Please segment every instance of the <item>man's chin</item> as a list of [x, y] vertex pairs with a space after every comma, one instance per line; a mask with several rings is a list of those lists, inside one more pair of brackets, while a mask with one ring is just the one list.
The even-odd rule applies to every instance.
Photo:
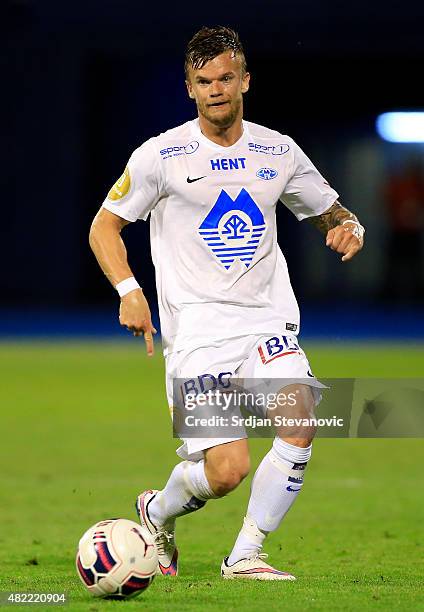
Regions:
[[230, 127], [234, 122], [238, 113], [230, 112], [229, 113], [221, 114], [207, 113], [205, 116], [208, 121], [217, 127], [226, 128]]

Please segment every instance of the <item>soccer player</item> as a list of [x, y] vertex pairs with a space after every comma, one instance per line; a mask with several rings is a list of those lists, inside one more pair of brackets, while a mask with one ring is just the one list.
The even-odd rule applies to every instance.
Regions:
[[[243, 120], [243, 95], [248, 91], [250, 78], [238, 34], [226, 27], [203, 28], [196, 33], [188, 45], [184, 64], [188, 96], [196, 102], [198, 118], [150, 139], [134, 151], [123, 174], [110, 191], [92, 225], [89, 242], [102, 269], [121, 297], [119, 322], [137, 336], [144, 334], [148, 355], [153, 355], [153, 328], [148, 302], [130, 269], [120, 232], [126, 224], [151, 216], [151, 250], [155, 267], [163, 347], [166, 361], [168, 399], [172, 407], [172, 380], [191, 378], [208, 374], [219, 380], [223, 373], [244, 379], [280, 379], [279, 393], [296, 394], [295, 415], [307, 418], [313, 416], [322, 385], [312, 375], [306, 356], [298, 344], [299, 314], [283, 255], [277, 243], [275, 213], [279, 200], [300, 220], [308, 219], [325, 235], [325, 244], [348, 262], [362, 247], [364, 230], [355, 216], [338, 202], [338, 196], [291, 137]], [[201, 509], [209, 499], [222, 497], [235, 489], [250, 470], [246, 434], [230, 438], [187, 437], [176, 453], [184, 460], [177, 464], [162, 490], [147, 490], [136, 499], [140, 522], [155, 536], [159, 554], [158, 574], [177, 575], [178, 553], [175, 544], [175, 518]], [[304, 473], [310, 458], [314, 428], [292, 429], [278, 425], [272, 447], [255, 471], [245, 519], [231, 552], [222, 562], [221, 575], [228, 579], [295, 580], [294, 576], [267, 563], [262, 548], [266, 536], [277, 529], [302, 488]], [[277, 425], [276, 415], [288, 414], [283, 407], [275, 409], [271, 415]]]

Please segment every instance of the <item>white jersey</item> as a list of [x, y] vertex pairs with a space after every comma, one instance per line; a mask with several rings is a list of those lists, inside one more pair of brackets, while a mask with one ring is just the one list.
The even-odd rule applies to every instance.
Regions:
[[110, 191], [102, 207], [131, 222], [151, 216], [151, 250], [155, 268], [162, 337], [165, 355], [174, 351], [211, 345], [221, 339], [256, 334], [297, 333], [299, 329], [299, 310], [290, 282], [285, 259], [277, 243], [275, 210], [279, 199], [295, 214], [298, 220], [322, 214], [339, 198], [292, 138], [244, 120], [242, 137], [232, 146], [222, 147], [202, 135], [197, 118], [150, 139], [134, 151], [122, 176]]

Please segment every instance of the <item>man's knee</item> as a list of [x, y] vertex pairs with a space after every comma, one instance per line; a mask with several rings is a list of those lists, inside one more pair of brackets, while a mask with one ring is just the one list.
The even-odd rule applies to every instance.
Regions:
[[229, 446], [234, 443], [225, 444], [206, 451], [205, 471], [210, 485], [216, 495], [223, 496], [235, 489], [248, 474], [250, 470], [250, 460], [247, 448], [247, 443], [244, 439], [236, 448]]
[[272, 411], [268, 410], [267, 416], [273, 418], [277, 415], [280, 420], [275, 423], [275, 430], [277, 437], [295, 446], [304, 448], [310, 445], [316, 433], [317, 429], [315, 417], [315, 401], [311, 386], [303, 384], [295, 384], [283, 388], [281, 392], [283, 398], [288, 397], [289, 393], [296, 397], [296, 402], [289, 404], [283, 404], [279, 405], [278, 409]]
[[235, 464], [228, 459], [222, 461], [216, 471], [215, 480], [218, 487], [217, 494], [222, 496], [230, 492], [235, 489], [248, 474], [250, 469], [250, 462], [248, 457], [241, 461], [239, 461]]

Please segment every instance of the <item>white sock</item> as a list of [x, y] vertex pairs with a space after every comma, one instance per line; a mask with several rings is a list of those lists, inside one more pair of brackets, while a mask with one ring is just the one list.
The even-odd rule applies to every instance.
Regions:
[[184, 461], [176, 465], [172, 472], [168, 481], [165, 486], [148, 505], [148, 513], [151, 520], [158, 527], [166, 524], [173, 523], [176, 517], [190, 513], [203, 507], [208, 499], [217, 497], [211, 489], [204, 470], [204, 459], [198, 462]]
[[[233, 548], [228, 561], [230, 565], [250, 555], [260, 552], [264, 539], [269, 532], [276, 530], [301, 490], [305, 468], [310, 457], [312, 445], [306, 448], [300, 448], [275, 437], [272, 448], [261, 462], [253, 478], [246, 519]], [[248, 520], [249, 526], [245, 527]]]
[[255, 521], [249, 515], [244, 518], [243, 526], [238, 536], [233, 549], [227, 561], [228, 565], [231, 565], [242, 559], [246, 558], [262, 549], [263, 542], [267, 534], [267, 533], [260, 530], [258, 528]]

